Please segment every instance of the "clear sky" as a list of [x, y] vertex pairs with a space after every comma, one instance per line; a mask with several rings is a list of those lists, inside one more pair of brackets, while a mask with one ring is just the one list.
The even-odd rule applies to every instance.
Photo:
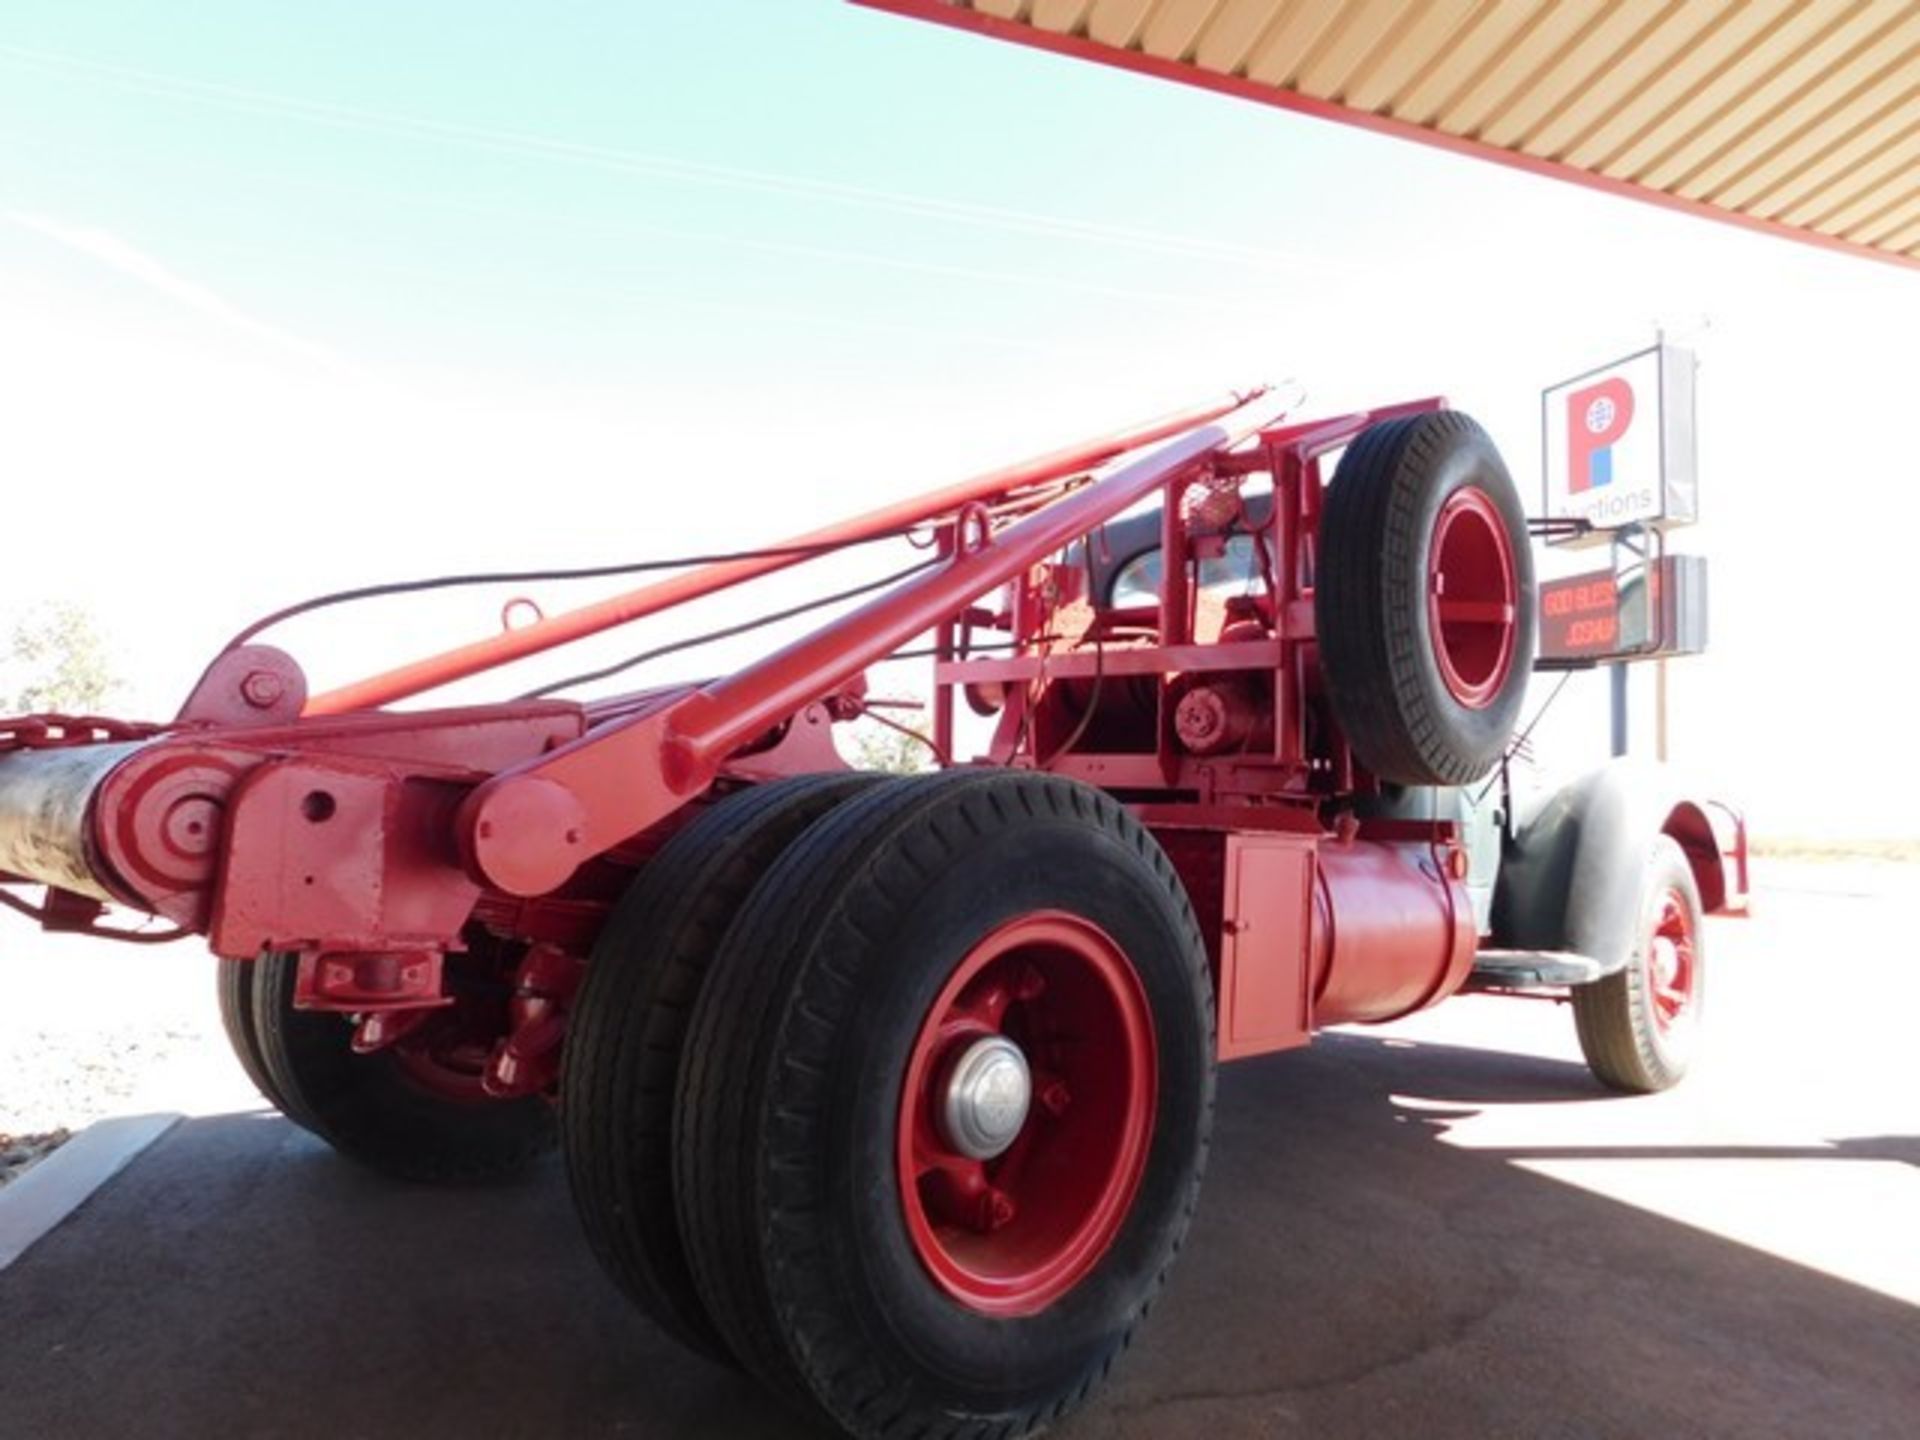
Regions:
[[[1911, 421], [1920, 274], [1798, 247], [1227, 98], [815, 0], [589, 3], [56, 3], [0, 2], [0, 625], [46, 597], [85, 601], [113, 637], [135, 710], [168, 711], [216, 644], [253, 614], [315, 590], [438, 570], [581, 563], [768, 541], [828, 517], [1229, 387], [1296, 376], [1318, 410], [1442, 391], [1490, 425], [1526, 494], [1537, 493], [1540, 387], [1649, 342], [1658, 323], [1691, 335], [1700, 350], [1704, 524], [1676, 538], [1714, 564], [1714, 653], [1674, 666], [1674, 748], [1780, 831], [1903, 834], [1919, 831], [1905, 631], [1920, 487]], [[467, 597], [300, 625], [284, 637], [323, 686], [487, 629], [500, 598]], [[1581, 684], [1561, 700], [1550, 734], [1565, 759], [1605, 746], [1601, 692]], [[683, 626], [586, 647], [579, 663], [636, 648]]]

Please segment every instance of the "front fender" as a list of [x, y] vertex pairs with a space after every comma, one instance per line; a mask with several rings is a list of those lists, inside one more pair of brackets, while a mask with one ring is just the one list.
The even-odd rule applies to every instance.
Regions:
[[1615, 760], [1526, 805], [1518, 805], [1512, 834], [1504, 848], [1493, 903], [1493, 943], [1516, 950], [1569, 951], [1595, 959], [1607, 974], [1625, 967], [1633, 952], [1640, 911], [1640, 884], [1646, 857], [1654, 840], [1664, 834], [1680, 844], [1692, 868], [1707, 912], [1745, 909], [1746, 897], [1746, 845], [1743, 819], [1731, 807], [1690, 790], [1680, 776], [1662, 766]]

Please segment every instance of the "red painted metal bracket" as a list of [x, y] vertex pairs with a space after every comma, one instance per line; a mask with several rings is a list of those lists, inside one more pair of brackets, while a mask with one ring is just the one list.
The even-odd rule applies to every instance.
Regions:
[[604, 725], [550, 754], [507, 770], [481, 785], [462, 806], [458, 822], [460, 847], [476, 879], [513, 895], [537, 895], [564, 883], [580, 863], [664, 817], [709, 784], [729, 752], [904, 645], [1145, 497], [1177, 475], [1276, 423], [1288, 400], [1262, 392], [1215, 420], [1183, 430], [1105, 468], [1090, 485], [1065, 496], [978, 545], [739, 672], [710, 683], [656, 712]]

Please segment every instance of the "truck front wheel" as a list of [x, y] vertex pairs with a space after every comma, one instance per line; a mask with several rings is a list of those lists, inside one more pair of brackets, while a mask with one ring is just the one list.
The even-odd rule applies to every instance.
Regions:
[[1698, 1037], [1704, 997], [1704, 943], [1701, 897], [1686, 855], [1672, 838], [1660, 836], [1649, 851], [1642, 884], [1640, 922], [1635, 950], [1623, 970], [1572, 990], [1572, 1003], [1582, 1051], [1594, 1075], [1610, 1088], [1632, 1093], [1652, 1093], [1675, 1086], [1689, 1069]]

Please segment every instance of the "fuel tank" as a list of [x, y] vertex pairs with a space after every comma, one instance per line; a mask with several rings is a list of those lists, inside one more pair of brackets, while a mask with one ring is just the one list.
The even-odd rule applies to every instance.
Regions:
[[1392, 1020], [1437, 1002], [1462, 985], [1472, 968], [1477, 939], [1473, 907], [1464, 886], [1447, 874], [1432, 844], [1364, 841], [1324, 843], [1318, 850], [1313, 898], [1311, 994], [1313, 1026]]
[[1455, 873], [1464, 868], [1449, 836], [1354, 838], [1299, 831], [1231, 830], [1163, 825], [1155, 833], [1182, 877], [1199, 919], [1217, 935], [1218, 1054], [1224, 1061], [1307, 1044], [1315, 1030], [1335, 1023], [1388, 1021], [1435, 1003], [1459, 988], [1470, 975], [1479, 935], [1471, 899]]

